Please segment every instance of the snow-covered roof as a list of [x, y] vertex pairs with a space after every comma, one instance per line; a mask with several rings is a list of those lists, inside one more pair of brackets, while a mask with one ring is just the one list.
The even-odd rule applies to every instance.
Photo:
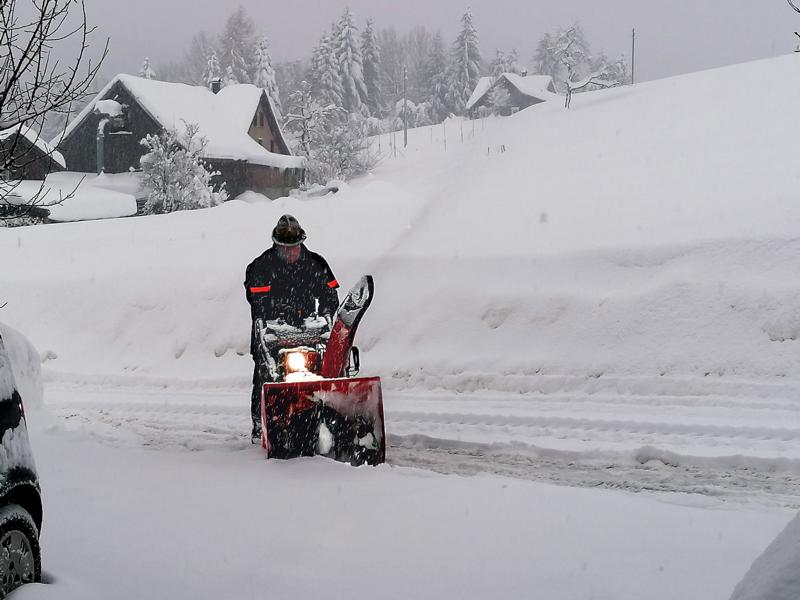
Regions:
[[542, 100], [553, 100], [559, 96], [551, 90], [554, 90], [552, 77], [544, 75], [533, 75], [523, 76], [513, 73], [505, 73], [498, 78], [488, 77], [484, 77], [480, 79], [467, 104], [466, 109], [470, 110], [484, 98], [496, 84], [503, 80], [515, 88], [523, 95]]
[[466, 105], [467, 110], [469, 110], [482, 99], [491, 88], [495, 81], [495, 77], [481, 77], [476, 87]]
[[18, 133], [26, 139], [30, 143], [38, 148], [43, 154], [51, 156], [53, 160], [63, 168], [66, 168], [65, 160], [62, 154], [56, 150], [54, 146], [41, 139], [37, 133], [32, 129], [20, 123], [19, 125], [0, 131], [0, 141], [3, 141]]
[[553, 99], [551, 98], [558, 95], [554, 93], [553, 80], [551, 76], [543, 75], [533, 75], [523, 76], [513, 73], [506, 73], [501, 76], [518, 90], [522, 94], [544, 100]]
[[[159, 81], [122, 74], [115, 77], [79, 115], [68, 126], [62, 139], [66, 139], [109, 93], [115, 85], [120, 84], [134, 97], [145, 111], [164, 128], [174, 129], [183, 135], [187, 123], [199, 125], [199, 135], [207, 139], [204, 157], [211, 159], [245, 160], [250, 163], [280, 168], [304, 168], [305, 158], [270, 152], [249, 136], [248, 132], [262, 95], [269, 97], [263, 89], [247, 84], [225, 87], [217, 95], [205, 87]], [[285, 143], [279, 124], [276, 132]]]

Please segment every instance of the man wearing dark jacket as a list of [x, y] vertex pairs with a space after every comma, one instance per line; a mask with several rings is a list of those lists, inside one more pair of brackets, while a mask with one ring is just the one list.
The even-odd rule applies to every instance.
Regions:
[[251, 401], [252, 426], [252, 443], [259, 443], [261, 438], [260, 402], [262, 385], [271, 379], [257, 337], [256, 320], [270, 321], [282, 318], [289, 324], [298, 325], [315, 312], [316, 302], [319, 302], [319, 315], [333, 318], [338, 307], [338, 283], [325, 259], [305, 247], [306, 234], [296, 219], [290, 215], [284, 215], [279, 220], [272, 234], [273, 246], [256, 259], [247, 267], [245, 281], [246, 297], [251, 308], [252, 325], [250, 351], [255, 363]]

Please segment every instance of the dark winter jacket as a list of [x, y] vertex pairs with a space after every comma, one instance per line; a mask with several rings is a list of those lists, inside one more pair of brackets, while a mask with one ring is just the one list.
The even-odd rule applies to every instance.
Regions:
[[[313, 313], [315, 308], [315, 300], [319, 300], [319, 315], [335, 315], [339, 302], [337, 289], [339, 285], [330, 267], [322, 256], [310, 251], [303, 244], [300, 256], [296, 262], [291, 264], [282, 257], [274, 246], [257, 258], [247, 267], [245, 281], [246, 296], [250, 305], [253, 323], [259, 318], [265, 320], [273, 320], [283, 316], [289, 323], [299, 322]], [[257, 344], [254, 327], [251, 336], [251, 354], [255, 355]]]

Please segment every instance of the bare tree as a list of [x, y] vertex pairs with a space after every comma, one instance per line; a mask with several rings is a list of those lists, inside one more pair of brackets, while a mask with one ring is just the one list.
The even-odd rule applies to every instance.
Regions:
[[611, 79], [610, 66], [605, 61], [596, 69], [589, 67], [588, 72], [584, 70], [586, 65], [591, 65], [591, 57], [587, 55], [587, 50], [579, 43], [582, 37], [579, 28], [573, 27], [558, 35], [554, 45], [547, 49], [564, 68], [564, 86], [566, 94], [565, 107], [570, 108], [573, 94], [586, 88], [590, 85], [600, 87], [613, 87], [621, 84], [618, 80]]
[[[108, 51], [108, 39], [96, 61], [89, 57], [90, 40], [95, 28], [88, 25], [84, 0], [30, 0], [21, 4], [16, 0], [0, 0], [0, 131], [11, 132], [6, 138], [8, 142], [0, 146], [0, 220], [24, 217], [46, 206], [56, 204], [66, 198], [48, 198], [43, 183], [37, 191], [28, 191], [23, 195], [16, 193], [25, 170], [38, 158], [41, 151], [50, 158], [55, 149], [45, 145], [36, 146], [22, 141], [26, 135], [37, 138], [41, 133], [47, 116], [56, 113], [69, 114], [74, 105], [85, 99], [90, 93], [90, 87]], [[62, 58], [67, 51], [71, 56], [67, 61]]]

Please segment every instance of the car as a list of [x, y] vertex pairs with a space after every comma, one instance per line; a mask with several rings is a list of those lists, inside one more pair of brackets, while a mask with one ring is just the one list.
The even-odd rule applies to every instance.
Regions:
[[22, 398], [16, 385], [8, 350], [0, 334], [0, 599], [23, 584], [41, 581], [41, 553], [39, 539], [43, 515], [40, 485], [29, 440]]

